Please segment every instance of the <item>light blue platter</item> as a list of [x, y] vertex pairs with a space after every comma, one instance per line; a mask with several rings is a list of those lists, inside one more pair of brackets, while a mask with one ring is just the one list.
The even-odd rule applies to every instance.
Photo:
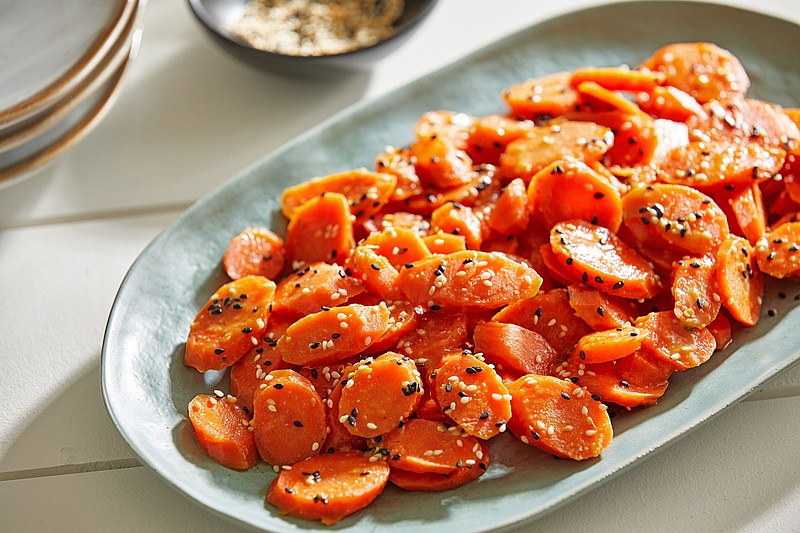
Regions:
[[579, 496], [647, 458], [683, 436], [796, 362], [800, 356], [800, 310], [794, 307], [798, 286], [782, 287], [789, 297], [782, 299], [770, 285], [764, 308], [777, 308], [777, 317], [764, 316], [758, 326], [737, 334], [735, 343], [697, 369], [675, 375], [667, 392], [657, 406], [617, 416], [613, 443], [599, 459], [578, 463], [553, 458], [506, 437], [492, 441], [492, 466], [479, 481], [447, 493], [407, 493], [390, 486], [370, 507], [332, 527], [281, 517], [265, 501], [266, 488], [274, 475], [265, 464], [243, 474], [216, 465], [201, 453], [185, 416], [187, 404], [194, 395], [214, 389], [213, 379], [183, 367], [183, 346], [190, 322], [207, 297], [226, 280], [219, 262], [229, 239], [246, 226], [266, 224], [283, 231], [278, 202], [282, 188], [313, 176], [371, 164], [375, 155], [387, 144], [402, 145], [410, 141], [414, 122], [425, 110], [448, 109], [479, 115], [506, 111], [499, 95], [503, 88], [522, 79], [583, 66], [635, 65], [664, 43], [680, 41], [712, 40], [740, 57], [752, 80], [751, 95], [789, 106], [800, 106], [800, 27], [789, 22], [733, 8], [703, 3], [656, 1], [617, 4], [570, 13], [529, 28], [377, 100], [351, 108], [287, 144], [192, 206], [146, 248], [125, 277], [110, 315], [103, 347], [102, 372], [103, 390], [107, 407], [118, 429], [142, 461], [167, 482], [199, 504], [238, 523], [270, 531], [328, 531], [435, 532], [456, 528], [463, 532], [507, 529], [529, 522]]

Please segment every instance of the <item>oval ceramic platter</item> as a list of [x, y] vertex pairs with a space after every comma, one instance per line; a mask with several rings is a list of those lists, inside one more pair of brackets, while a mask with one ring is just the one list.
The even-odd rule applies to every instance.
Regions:
[[149, 245], [130, 270], [121, 287], [109, 318], [103, 349], [102, 376], [106, 405], [118, 428], [141, 460], [171, 485], [201, 505], [240, 524], [270, 531], [347, 530], [393, 532], [440, 532], [446, 527], [465, 532], [508, 529], [532, 521], [640, 462], [681, 437], [796, 362], [800, 356], [800, 336], [795, 335], [800, 313], [792, 301], [800, 286], [783, 287], [790, 297], [780, 300], [771, 286], [763, 309], [777, 308], [777, 317], [764, 316], [758, 326], [739, 333], [734, 343], [701, 367], [675, 375], [665, 395], [656, 406], [619, 415], [614, 420], [615, 438], [600, 458], [583, 462], [558, 461], [507, 436], [491, 441], [492, 463], [487, 473], [476, 482], [446, 493], [408, 493], [391, 486], [368, 508], [331, 527], [281, 516], [265, 502], [266, 488], [275, 475], [265, 463], [243, 474], [211, 462], [198, 447], [185, 413], [193, 395], [225, 387], [224, 377], [200, 374], [183, 366], [183, 347], [192, 318], [215, 289], [227, 281], [221, 267], [221, 257], [229, 240], [246, 226], [269, 224], [280, 233], [286, 226], [279, 213], [280, 191], [289, 185], [317, 175], [363, 166], [371, 167], [375, 155], [387, 144], [402, 145], [411, 141], [413, 124], [424, 111], [444, 108], [479, 115], [506, 111], [499, 95], [503, 88], [522, 79], [583, 66], [635, 65], [660, 46], [670, 42], [703, 40], [716, 42], [739, 57], [752, 78], [751, 95], [789, 106], [800, 106], [800, 76], [795, 51], [800, 49], [800, 26], [782, 20], [719, 5], [662, 1], [614, 4], [567, 14], [521, 31], [446, 68], [379, 99], [352, 108], [300, 136], [196, 203]]

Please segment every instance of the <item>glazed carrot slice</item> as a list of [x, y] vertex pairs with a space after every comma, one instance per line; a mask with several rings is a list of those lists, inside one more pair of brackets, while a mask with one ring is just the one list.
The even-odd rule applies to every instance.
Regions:
[[196, 316], [190, 327], [185, 347], [184, 364], [203, 372], [210, 370], [220, 370], [233, 364], [253, 347], [259, 343], [258, 339], [264, 333], [276, 287], [274, 282], [262, 276], [247, 276], [223, 285], [210, 298]]
[[343, 172], [313, 178], [305, 182], [285, 189], [281, 199], [281, 211], [290, 221], [296, 216], [301, 205], [324, 194], [337, 193], [345, 197], [349, 212], [353, 214], [359, 223], [377, 211], [388, 201], [396, 187], [397, 179], [395, 175], [389, 173], [373, 172], [363, 168], [359, 168]]
[[397, 284], [399, 275], [397, 270], [386, 256], [381, 255], [369, 245], [358, 245], [353, 253], [352, 264], [354, 277], [362, 283], [368, 291], [379, 296], [385, 300], [396, 300], [402, 298], [403, 294]]
[[476, 353], [482, 353], [486, 361], [499, 367], [525, 374], [531, 373], [540, 374], [551, 374], [555, 367], [558, 358], [558, 354], [542, 335], [514, 324], [506, 324], [498, 322], [482, 322], [474, 328], [473, 338]]
[[420, 316], [418, 326], [397, 342], [396, 351], [415, 360], [418, 368], [428, 370], [433, 369], [437, 366], [444, 355], [452, 352], [459, 351], [468, 334], [467, 316], [465, 314], [445, 315], [434, 313], [426, 313]]
[[[769, 276], [781, 279], [790, 276], [795, 276], [800, 268], [800, 226], [800, 222], [788, 222], [774, 227], [755, 245], [755, 256], [759, 269]], [[759, 277], [754, 275], [753, 279]]]
[[475, 118], [464, 113], [440, 109], [424, 113], [418, 120], [414, 127], [414, 134], [417, 139], [435, 138], [439, 138], [451, 143], [457, 148], [462, 150], [466, 147], [468, 138], [473, 128]]
[[575, 160], [557, 160], [534, 175], [528, 187], [528, 194], [531, 211], [548, 227], [565, 220], [576, 219], [587, 220], [616, 232], [619, 228], [622, 218], [622, 203], [620, 193], [603, 177], [583, 162]]
[[[417, 473], [430, 473], [447, 474], [465, 466], [469, 460], [473, 465], [483, 458], [482, 450], [477, 438], [469, 435], [457, 426], [448, 426], [440, 422], [417, 418], [409, 420], [385, 435], [376, 445], [388, 451], [389, 467]], [[476, 457], [476, 451], [480, 451], [480, 457]]]
[[252, 427], [259, 453], [263, 460], [274, 467], [290, 465], [317, 454], [325, 439], [327, 431], [325, 409], [322, 400], [309, 381], [295, 371], [287, 369], [273, 371], [271, 380], [257, 391], [254, 399]]
[[659, 49], [643, 62], [643, 66], [653, 71], [665, 73], [666, 78], [664, 83], [678, 88], [686, 92], [702, 103], [716, 99], [743, 96], [749, 88], [750, 81], [740, 61], [730, 52], [712, 43], [698, 42], [669, 44]]
[[407, 263], [421, 259], [430, 255], [429, 251], [421, 237], [415, 232], [408, 228], [389, 228], [379, 232], [371, 232], [362, 243], [373, 248], [375, 252], [386, 257], [394, 268], [398, 269]]
[[401, 270], [397, 283], [411, 302], [435, 312], [451, 313], [468, 312], [498, 308], [518, 299], [530, 297], [536, 294], [541, 283], [541, 277], [531, 268], [515, 261], [502, 254], [477, 251], [464, 251], [443, 256], [435, 255], [407, 265]]
[[600, 331], [620, 327], [629, 323], [637, 316], [636, 308], [630, 300], [602, 292], [582, 284], [575, 283], [567, 286], [567, 295], [570, 305], [578, 316], [586, 322], [594, 331]]
[[496, 170], [494, 166], [488, 165], [482, 165], [471, 168], [465, 182], [459, 185], [448, 187], [438, 187], [426, 183], [422, 193], [386, 208], [407, 211], [427, 217], [431, 215], [434, 210], [448, 202], [455, 202], [463, 205], [474, 206], [479, 198], [483, 196], [491, 198], [495, 192], [500, 190], [501, 185], [495, 177]]
[[606, 228], [578, 220], [571, 220], [554, 225], [551, 230], [550, 242], [554, 252], [562, 261], [567, 271], [571, 272], [574, 278], [596, 289], [617, 296], [636, 299], [645, 299], [653, 296], [659, 291], [659, 278], [648, 261]]
[[714, 321], [721, 307], [722, 298], [718, 284], [716, 261], [713, 256], [702, 256], [700, 257], [685, 257], [677, 262], [672, 274], [672, 282], [671, 291], [675, 301], [674, 314], [684, 327], [691, 329], [705, 327]]
[[518, 118], [539, 121], [545, 121], [561, 115], [568, 111], [572, 110], [577, 102], [577, 94], [570, 86], [571, 72], [559, 72], [539, 78], [526, 80], [510, 86], [503, 91], [501, 96], [509, 107], [512, 114]]
[[418, 406], [423, 390], [422, 380], [413, 360], [391, 351], [376, 358], [363, 360], [354, 370], [343, 377], [342, 382], [343, 387], [339, 404], [339, 420], [351, 434], [370, 438], [387, 433], [396, 427], [399, 422], [409, 417]]
[[657, 86], [645, 92], [640, 92], [635, 95], [635, 100], [641, 110], [657, 118], [680, 122], [684, 122], [693, 117], [705, 118], [706, 114], [701, 104], [693, 97], [687, 93], [673, 86]]
[[588, 333], [579, 340], [572, 354], [572, 359], [583, 361], [587, 363], [601, 363], [622, 358], [636, 351], [641, 347], [643, 339], [642, 333], [638, 328], [628, 324], [616, 328]]
[[507, 422], [511, 415], [510, 398], [506, 387], [495, 370], [486, 363], [471, 355], [463, 354], [452, 354], [443, 358], [432, 381], [433, 394], [443, 411], [456, 422], [465, 431], [469, 434], [485, 440], [505, 431]]
[[267, 495], [267, 501], [279, 509], [281, 514], [312, 520], [319, 520], [326, 525], [333, 525], [345, 517], [368, 506], [382, 491], [388, 481], [390, 468], [382, 461], [370, 461], [370, 458], [359, 452], [339, 452], [309, 458], [296, 464], [291, 470], [284, 470], [271, 482]]
[[511, 432], [525, 443], [551, 454], [580, 461], [599, 456], [611, 442], [613, 434], [610, 419], [604, 405], [592, 398], [590, 393], [569, 381], [550, 376], [532, 375], [522, 377], [509, 385], [511, 397], [512, 417], [508, 425]]
[[313, 366], [293, 367], [295, 369], [312, 384], [315, 390], [324, 401], [333, 394], [335, 387], [339, 385], [342, 377], [347, 369], [361, 360], [360, 355], [355, 355], [334, 363]]
[[596, 111], [611, 111], [620, 112], [625, 114], [634, 115], [642, 113], [638, 106], [633, 102], [615, 90], [608, 89], [593, 81], [583, 81], [575, 86], [581, 102], [583, 106]]
[[503, 235], [513, 235], [522, 232], [528, 226], [529, 220], [528, 200], [527, 189], [522, 179], [518, 178], [513, 180], [504, 187], [493, 208], [487, 222], [491, 229]]
[[467, 250], [466, 241], [464, 235], [455, 235], [444, 233], [437, 233], [423, 237], [423, 241], [431, 254], [437, 254], [444, 255]]
[[199, 444], [202, 449], [210, 458], [226, 467], [238, 470], [246, 470], [256, 465], [260, 460], [253, 433], [249, 430], [250, 416], [238, 405], [228, 400], [205, 394], [199, 394], [193, 398], [188, 407], [188, 415]]
[[[716, 202], [726, 214], [731, 228], [731, 232], [744, 237], [753, 245], [767, 232], [767, 217], [759, 184], [754, 183], [747, 186], [737, 188], [731, 191], [726, 190], [713, 195]], [[786, 175], [783, 179], [786, 183]]]
[[422, 185], [432, 185], [439, 188], [453, 187], [469, 183], [471, 179], [472, 162], [467, 154], [461, 149], [457, 148], [453, 142], [440, 137], [431, 136], [419, 138], [413, 142], [410, 148], [410, 155], [414, 160], [415, 170], [420, 179]]
[[613, 130], [613, 145], [604, 153], [603, 161], [609, 165], [618, 165], [624, 167], [649, 164], [653, 159], [658, 143], [658, 139], [655, 121], [643, 112], [625, 113], [618, 111], [609, 111], [591, 112], [581, 111], [566, 114], [564, 118], [573, 121], [589, 121]]
[[419, 328], [422, 323], [422, 310], [409, 302], [403, 301], [391, 301], [386, 303], [388, 309], [390, 313], [388, 321], [388, 326], [385, 332], [366, 349], [364, 353], [369, 354], [374, 354], [383, 352], [389, 350], [395, 349], [400, 341]]
[[664, 394], [669, 384], [669, 378], [673, 371], [671, 366], [654, 356], [647, 354], [643, 349], [620, 359], [604, 363], [592, 364], [576, 363], [572, 361], [566, 362], [557, 371], [557, 376], [573, 381], [577, 387], [585, 387], [595, 400], [613, 403], [628, 408], [655, 404]]
[[292, 261], [309, 263], [319, 261], [344, 263], [350, 255], [355, 244], [347, 199], [344, 195], [337, 193], [327, 193], [315, 197], [302, 204], [294, 211], [294, 215], [288, 224], [285, 245], [287, 257]]
[[367, 306], [356, 304], [332, 308], [305, 316], [292, 324], [278, 342], [278, 347], [284, 360], [289, 363], [309, 366], [333, 363], [362, 352], [366, 349], [387, 330], [390, 313], [384, 302], [379, 305]]
[[668, 247], [690, 254], [714, 253], [729, 233], [727, 218], [724, 213], [710, 197], [695, 189], [683, 185], [667, 184], [653, 184], [646, 187], [633, 189], [623, 197], [623, 217], [624, 223], [634, 236], [637, 245], [646, 244], [656, 247]]
[[471, 158], [474, 164], [488, 164], [497, 165], [501, 155], [505, 150], [508, 143], [521, 137], [533, 130], [534, 124], [531, 120], [517, 120], [509, 116], [493, 114], [482, 117], [475, 120], [473, 128], [469, 135], [466, 151]]
[[565, 288], [558, 288], [537, 295], [531, 298], [517, 301], [509, 305], [495, 315], [492, 320], [496, 322], [515, 324], [538, 333], [556, 350], [561, 358], [565, 358], [571, 351], [580, 338], [591, 331], [588, 325], [578, 317], [570, 305]]
[[402, 228], [408, 229], [423, 237], [429, 233], [430, 227], [429, 221], [424, 217], [418, 214], [404, 211], [396, 211], [394, 212], [382, 212], [369, 219], [365, 222], [364, 227], [367, 231], [372, 232], [382, 231], [393, 228], [397, 229]]
[[665, 182], [690, 186], [705, 191], [723, 188], [731, 189], [740, 186], [746, 186], [770, 179], [782, 169], [786, 152], [777, 148], [766, 149], [756, 144], [743, 144], [711, 141], [692, 143], [671, 151], [664, 160], [659, 162], [659, 167], [662, 172], [662, 178]]
[[[328, 396], [324, 401], [326, 408], [326, 420], [328, 431], [327, 436], [321, 448], [321, 453], [333, 453], [333, 451], [364, 450], [368, 448], [369, 444], [366, 438], [356, 435], [348, 431], [347, 427], [339, 421], [340, 404], [343, 387], [343, 380], [339, 379], [336, 385]], [[343, 375], [348, 375], [356, 369], [360, 362], [354, 362], [354, 365], [349, 365], [341, 371]]]
[[277, 286], [273, 308], [274, 313], [296, 318], [318, 311], [322, 308], [344, 304], [351, 298], [363, 292], [364, 288], [362, 283], [350, 275], [349, 271], [336, 264], [330, 264], [322, 262], [314, 262], [296, 270], [281, 280]]
[[765, 281], [758, 261], [759, 255], [750, 245], [746, 239], [731, 235], [719, 248], [716, 259], [718, 265], [716, 272], [718, 285], [722, 303], [734, 318], [741, 323], [748, 326], [754, 325], [758, 322], [762, 305], [765, 285]]
[[422, 187], [419, 178], [416, 173], [408, 148], [399, 149], [388, 145], [385, 150], [377, 155], [375, 161], [376, 172], [394, 175], [396, 179], [396, 185], [389, 198], [389, 202], [401, 201], [422, 192]]
[[237, 404], [243, 407], [246, 412], [252, 413], [253, 401], [254, 396], [260, 385], [269, 379], [269, 372], [289, 367], [288, 363], [284, 362], [277, 347], [277, 341], [293, 321], [279, 315], [272, 314], [269, 319], [266, 330], [263, 335], [259, 337], [259, 344], [255, 346], [230, 367], [230, 394], [238, 399]]
[[609, 128], [592, 122], [568, 120], [542, 126], [535, 127], [531, 132], [508, 144], [505, 151], [500, 158], [500, 173], [508, 181], [519, 177], [527, 184], [535, 174], [554, 161], [563, 159], [572, 158], [588, 162], [600, 160], [614, 142], [614, 136]]
[[643, 332], [642, 351], [659, 359], [678, 371], [695, 367], [705, 362], [712, 356], [716, 346], [714, 336], [705, 328], [687, 330], [675, 316], [672, 311], [661, 311], [648, 314], [637, 319], [634, 324]]
[[586, 67], [573, 70], [570, 80], [570, 84], [577, 89], [583, 82], [591, 81], [608, 90], [633, 92], [644, 91], [650, 91], [662, 84], [667, 77], [662, 73], [645, 70], [633, 70], [624, 65], [617, 67]]
[[463, 236], [468, 249], [480, 249], [482, 238], [481, 222], [471, 208], [458, 203], [447, 203], [435, 209], [431, 216], [431, 228], [432, 232], [440, 232]]
[[[390, 469], [389, 481], [403, 490], [412, 491], [440, 492], [457, 488], [477, 479], [486, 472], [490, 463], [489, 447], [484, 442], [478, 441], [479, 448], [475, 452], [475, 459], [467, 459], [461, 467], [445, 474], [427, 473], [417, 473], [395, 468]], [[480, 459], [476, 458], [480, 454]]]
[[223, 256], [223, 267], [228, 276], [232, 279], [238, 279], [248, 275], [260, 275], [276, 281], [283, 270], [285, 262], [284, 242], [282, 238], [267, 228], [259, 227], [252, 227], [244, 230], [231, 240]]
[[780, 106], [759, 100], [736, 98], [721, 101], [712, 101], [704, 106], [705, 116], [692, 118], [687, 121], [691, 136], [699, 141], [714, 141], [752, 143], [768, 149], [790, 150], [800, 138], [800, 131], [796, 125]]
[[721, 350], [727, 347], [732, 340], [732, 327], [730, 321], [724, 313], [719, 313], [713, 322], [706, 327], [711, 332], [714, 337], [716, 342], [717, 350]]

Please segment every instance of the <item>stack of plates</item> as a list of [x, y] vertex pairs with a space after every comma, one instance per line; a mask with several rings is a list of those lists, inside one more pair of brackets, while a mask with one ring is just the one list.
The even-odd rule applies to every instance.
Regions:
[[0, 0], [0, 141], [0, 187], [16, 182], [53, 160], [80, 140], [101, 121], [117, 98], [139, 48], [144, 0], [38, 0], [32, 1]]

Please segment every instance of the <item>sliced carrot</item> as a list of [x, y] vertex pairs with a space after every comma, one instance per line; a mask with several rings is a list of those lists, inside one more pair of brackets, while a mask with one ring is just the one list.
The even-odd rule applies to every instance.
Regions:
[[281, 211], [290, 221], [297, 216], [301, 205], [313, 199], [326, 194], [337, 193], [345, 197], [349, 212], [355, 216], [358, 223], [378, 211], [383, 204], [387, 203], [397, 185], [397, 179], [395, 175], [389, 173], [373, 172], [363, 168], [317, 177], [297, 185], [284, 189], [281, 200]]
[[277, 286], [273, 308], [274, 313], [294, 318], [298, 318], [317, 311], [326, 306], [334, 306], [344, 304], [351, 298], [363, 292], [364, 288], [363, 284], [352, 276], [349, 271], [336, 264], [330, 264], [322, 262], [314, 262], [296, 270], [281, 280]]
[[265, 330], [276, 288], [274, 282], [262, 276], [246, 276], [223, 285], [215, 292], [198, 313], [190, 326], [185, 348], [184, 364], [203, 372], [210, 370], [220, 370], [233, 364], [258, 343]]
[[508, 385], [511, 396], [512, 417], [509, 423], [509, 429], [514, 435], [525, 443], [557, 456], [579, 460], [583, 460], [599, 456], [611, 442], [613, 434], [610, 419], [604, 405], [592, 398], [590, 393], [568, 380], [563, 380], [555, 377], [529, 374]]
[[447, 203], [435, 209], [431, 215], [431, 230], [434, 232], [440, 232], [463, 236], [468, 249], [480, 249], [482, 238], [481, 223], [479, 219], [470, 207], [457, 203]]
[[567, 295], [569, 304], [574, 310], [578, 317], [584, 320], [595, 332], [619, 327], [630, 323], [636, 317], [636, 308], [630, 300], [602, 292], [582, 284], [576, 283], [567, 286]]
[[396, 300], [402, 298], [403, 294], [397, 284], [399, 273], [386, 256], [379, 254], [371, 245], [360, 245], [355, 248], [352, 259], [353, 274], [355, 278], [361, 282], [370, 293], [380, 296], [383, 300]]
[[528, 225], [529, 220], [528, 201], [528, 197], [526, 187], [522, 179], [517, 178], [513, 180], [504, 187], [501, 194], [497, 199], [496, 203], [487, 222], [492, 229], [504, 235], [512, 235], [522, 232]]
[[549, 227], [559, 222], [572, 219], [587, 220], [616, 232], [619, 228], [622, 218], [622, 203], [620, 193], [604, 178], [583, 162], [572, 160], [557, 160], [534, 175], [528, 187], [528, 195], [532, 212]]
[[247, 275], [260, 275], [276, 281], [284, 269], [285, 261], [285, 252], [283, 239], [269, 229], [261, 227], [252, 227], [244, 230], [231, 240], [223, 256], [223, 268], [231, 279], [238, 279]]
[[436, 374], [432, 381], [433, 394], [443, 411], [456, 422], [465, 431], [469, 434], [485, 440], [505, 431], [507, 422], [511, 416], [510, 398], [506, 387], [497, 373], [492, 367], [472, 355], [462, 354], [454, 354], [443, 357], [441, 364], [436, 368]]
[[712, 356], [716, 346], [715, 338], [706, 328], [686, 329], [676, 317], [672, 311], [660, 311], [640, 317], [635, 321], [635, 325], [643, 332], [642, 351], [672, 366], [674, 370], [680, 371], [695, 367], [705, 362]]
[[751, 244], [755, 244], [767, 232], [767, 217], [759, 184], [754, 184], [736, 188], [730, 191], [717, 192], [713, 196], [716, 202], [726, 213], [732, 233], [746, 237]]
[[[342, 391], [344, 387], [342, 379], [337, 379], [337, 383], [333, 388], [328, 396], [324, 401], [326, 408], [326, 420], [328, 432], [325, 440], [321, 448], [321, 453], [333, 453], [333, 451], [364, 450], [368, 448], [369, 444], [367, 439], [358, 435], [355, 435], [349, 431], [346, 426], [339, 421], [340, 404]], [[340, 370], [343, 375], [348, 375], [355, 370], [360, 363], [356, 362]]]
[[188, 416], [196, 435], [198, 443], [203, 450], [210, 458], [226, 467], [238, 470], [246, 470], [256, 465], [260, 460], [253, 433], [249, 430], [250, 416], [238, 405], [228, 400], [205, 394], [199, 394], [193, 398], [188, 407]]
[[673, 271], [671, 291], [675, 301], [674, 314], [684, 327], [693, 329], [706, 327], [715, 319], [719, 312], [722, 300], [718, 283], [716, 261], [713, 256], [702, 256], [698, 257], [685, 257], [677, 263]]
[[506, 324], [498, 322], [482, 322], [475, 327], [473, 335], [475, 346], [475, 352], [483, 354], [486, 361], [494, 365], [523, 374], [533, 373], [538, 374], [551, 374], [556, 366], [558, 354], [542, 335], [514, 324]]
[[672, 86], [657, 86], [645, 92], [640, 92], [635, 95], [635, 100], [641, 110], [657, 118], [680, 122], [684, 122], [693, 117], [705, 118], [706, 112], [696, 99], [682, 90]]
[[448, 426], [440, 422], [418, 418], [409, 420], [385, 435], [376, 445], [388, 451], [389, 467], [417, 473], [427, 473], [448, 474], [466, 465], [469, 460], [473, 465], [484, 457], [476, 457], [476, 451], [482, 451], [478, 439], [469, 435], [457, 426]]
[[759, 100], [735, 98], [721, 101], [711, 101], [703, 107], [707, 114], [703, 117], [690, 118], [687, 122], [692, 137], [700, 141], [715, 141], [753, 143], [768, 149], [779, 149], [788, 150], [792, 148], [800, 137], [798, 126], [788, 117], [780, 106]]
[[[300, 367], [297, 371], [311, 383], [315, 390], [320, 396], [324, 400], [330, 397], [336, 387], [340, 382], [342, 377], [347, 369], [361, 360], [361, 355], [355, 355], [334, 363], [327, 364], [316, 366], [306, 366]], [[299, 368], [294, 365], [294, 369]]]
[[636, 351], [641, 347], [643, 339], [642, 333], [638, 328], [628, 324], [616, 328], [588, 333], [579, 340], [573, 351], [572, 359], [583, 361], [587, 363], [601, 363], [622, 358]]
[[[479, 448], [475, 452], [476, 459], [466, 459], [463, 466], [451, 472], [443, 474], [429, 473], [417, 473], [395, 468], [390, 471], [389, 481], [403, 490], [412, 491], [440, 492], [457, 488], [477, 479], [486, 472], [490, 463], [489, 449], [485, 442], [478, 441]], [[480, 455], [480, 460], [476, 457]]]
[[440, 137], [432, 136], [420, 138], [414, 141], [410, 147], [410, 155], [414, 160], [415, 170], [423, 186], [429, 184], [439, 188], [453, 187], [470, 183], [472, 162], [467, 154], [463, 150], [456, 147], [454, 143]]
[[669, 44], [659, 49], [641, 64], [645, 67], [655, 72], [663, 72], [666, 76], [665, 84], [674, 86], [688, 93], [702, 103], [715, 99], [743, 96], [750, 87], [749, 79], [741, 63], [732, 53], [712, 43], [698, 42]]
[[727, 218], [724, 213], [710, 197], [695, 189], [683, 185], [667, 184], [653, 184], [646, 187], [632, 189], [623, 199], [623, 221], [636, 239], [636, 244], [646, 244], [656, 247], [670, 247], [685, 253], [694, 254], [714, 253], [729, 233]]
[[363, 241], [364, 245], [371, 247], [379, 254], [385, 256], [394, 267], [398, 269], [407, 263], [412, 262], [430, 255], [429, 251], [421, 237], [415, 231], [401, 227], [399, 228], [388, 228], [379, 232], [373, 232]]
[[611, 90], [604, 87], [598, 83], [593, 81], [582, 81], [575, 86], [578, 93], [582, 106], [594, 111], [613, 111], [633, 115], [642, 113], [637, 104], [626, 98], [620, 93], [615, 90]]
[[554, 161], [569, 158], [573, 158], [588, 162], [598, 160], [607, 152], [614, 142], [614, 137], [610, 129], [592, 122], [568, 120], [535, 127], [531, 132], [508, 144], [505, 151], [500, 158], [500, 173], [508, 181], [519, 177], [527, 184], [535, 174]]
[[400, 341], [420, 326], [422, 322], [422, 310], [409, 302], [403, 301], [391, 301], [386, 304], [390, 313], [387, 330], [365, 350], [365, 354], [374, 354], [394, 349]]
[[278, 342], [278, 346], [284, 360], [289, 363], [310, 366], [334, 363], [364, 351], [387, 330], [390, 313], [384, 302], [379, 305], [367, 306], [356, 304], [332, 308], [305, 316], [290, 326]]
[[536, 294], [541, 283], [541, 278], [536, 271], [501, 254], [477, 251], [464, 251], [443, 256], [435, 255], [407, 265], [401, 270], [397, 283], [411, 302], [435, 312], [452, 313], [478, 311], [497, 308], [521, 298], [531, 297]]
[[319, 520], [324, 524], [329, 526], [335, 524], [345, 517], [368, 506], [382, 491], [388, 481], [390, 468], [382, 461], [374, 461], [360, 452], [339, 452], [309, 458], [296, 464], [291, 470], [282, 470], [270, 484], [267, 495], [267, 501], [279, 509], [281, 514], [312, 520]]
[[727, 347], [732, 342], [732, 329], [731, 322], [724, 313], [719, 313], [713, 322], [706, 327], [711, 332], [714, 337], [716, 342], [717, 350], [721, 350]]
[[531, 120], [517, 120], [509, 116], [493, 114], [482, 117], [475, 120], [474, 126], [469, 136], [466, 150], [474, 164], [488, 164], [497, 165], [501, 155], [505, 150], [508, 143], [521, 137], [533, 130], [534, 124]]
[[422, 192], [422, 188], [411, 158], [408, 148], [399, 149], [388, 145], [383, 152], [379, 153], [375, 160], [375, 167], [378, 172], [394, 175], [396, 179], [396, 185], [389, 198], [390, 202], [403, 200]]
[[544, 265], [548, 276], [554, 283], [566, 287], [578, 281], [573, 274], [567, 270], [563, 260], [553, 252], [552, 248], [549, 243], [540, 245], [539, 254]]
[[363, 437], [370, 438], [387, 433], [396, 427], [399, 422], [409, 417], [418, 406], [423, 390], [422, 380], [413, 360], [393, 352], [387, 352], [379, 357], [364, 359], [353, 371], [342, 377], [342, 390], [339, 402], [339, 421], [350, 433]]
[[398, 341], [396, 347], [396, 351], [415, 360], [418, 368], [428, 371], [436, 367], [443, 356], [449, 353], [458, 351], [467, 338], [467, 316], [463, 314], [445, 315], [434, 313], [426, 313], [420, 316], [418, 326]]
[[565, 363], [557, 370], [556, 375], [574, 382], [577, 386], [586, 388], [595, 400], [613, 403], [628, 408], [655, 404], [663, 395], [669, 384], [669, 377], [673, 372], [672, 367], [643, 351], [638, 351], [621, 359], [602, 363], [588, 365], [571, 361]]
[[574, 87], [579, 87], [581, 83], [589, 81], [594, 82], [608, 90], [632, 92], [643, 91], [650, 91], [659, 86], [665, 81], [666, 77], [663, 73], [646, 70], [634, 70], [624, 65], [617, 67], [586, 67], [577, 69], [571, 73], [570, 84]]
[[613, 144], [604, 155], [603, 160], [608, 165], [618, 165], [624, 167], [649, 164], [653, 159], [658, 143], [658, 139], [655, 120], [642, 112], [630, 113], [625, 113], [618, 111], [609, 111], [593, 112], [579, 111], [566, 114], [565, 118], [571, 121], [589, 121], [610, 129], [613, 133]]
[[719, 248], [716, 259], [717, 265], [716, 273], [722, 305], [727, 309], [736, 320], [743, 324], [750, 326], [754, 325], [758, 322], [762, 305], [765, 285], [764, 277], [757, 261], [759, 257], [746, 239], [731, 235]]
[[291, 320], [276, 314], [272, 314], [269, 319], [264, 334], [260, 336], [258, 345], [253, 347], [230, 368], [230, 392], [232, 396], [237, 398], [237, 404], [241, 406], [248, 412], [252, 413], [253, 401], [254, 396], [260, 385], [268, 379], [269, 372], [290, 367], [284, 362], [277, 347], [277, 342], [292, 322]]
[[571, 72], [559, 72], [539, 78], [527, 80], [510, 86], [503, 91], [501, 96], [509, 107], [512, 114], [518, 118], [539, 121], [545, 121], [561, 115], [573, 109], [577, 101], [577, 94], [570, 86]]
[[308, 263], [320, 261], [343, 263], [347, 261], [355, 244], [347, 199], [344, 195], [337, 193], [325, 193], [311, 199], [297, 207], [287, 229], [285, 248], [288, 257], [291, 261]]
[[[774, 227], [755, 245], [755, 257], [760, 270], [771, 277], [780, 278], [797, 275], [800, 268], [800, 222], [788, 222]], [[753, 279], [759, 277], [754, 275]]]
[[555, 224], [551, 230], [550, 242], [554, 252], [562, 260], [567, 271], [571, 272], [574, 278], [596, 289], [617, 296], [636, 299], [653, 297], [659, 290], [659, 278], [648, 261], [606, 228], [578, 220], [572, 220]]
[[756, 144], [743, 144], [711, 141], [691, 143], [686, 146], [678, 148], [669, 153], [659, 164], [663, 180], [669, 183], [685, 185], [706, 191], [724, 188], [731, 189], [738, 186], [746, 186], [770, 179], [782, 169], [785, 155], [783, 150], [776, 148], [766, 149]]
[[456, 235], [444, 233], [437, 233], [423, 237], [423, 241], [431, 254], [447, 255], [455, 252], [464, 251], [467, 249], [465, 237], [462, 235]]
[[538, 333], [556, 350], [561, 358], [565, 358], [572, 350], [578, 339], [591, 331], [588, 325], [578, 317], [570, 306], [566, 291], [563, 287], [538, 294], [532, 298], [519, 300], [509, 305], [495, 315], [492, 320], [498, 322], [515, 324]]
[[794, 201], [788, 193], [788, 190], [784, 188], [773, 198], [771, 202], [768, 202], [767, 209], [768, 220], [772, 222], [773, 227], [777, 226], [776, 220], [779, 218], [796, 213], [800, 210], [800, 203]]
[[286, 369], [273, 371], [271, 380], [259, 388], [254, 399], [252, 427], [259, 453], [268, 464], [278, 467], [290, 465], [319, 453], [327, 432], [325, 409], [322, 400], [309, 381], [295, 371]]
[[421, 237], [427, 235], [430, 229], [429, 221], [424, 217], [416, 213], [401, 211], [381, 213], [367, 220], [364, 225], [365, 229], [369, 232], [383, 231], [392, 228], [396, 229], [403, 228], [411, 230]]
[[466, 148], [467, 142], [473, 128], [474, 118], [464, 113], [446, 110], [436, 110], [425, 113], [419, 118], [414, 127], [414, 134], [418, 139], [435, 138], [439, 138], [451, 143], [457, 148], [462, 150]]

